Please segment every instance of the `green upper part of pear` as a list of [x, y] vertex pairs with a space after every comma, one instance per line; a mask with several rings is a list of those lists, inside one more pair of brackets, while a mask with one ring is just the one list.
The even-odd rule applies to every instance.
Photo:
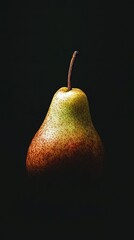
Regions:
[[[54, 95], [47, 114], [43, 123], [41, 126], [40, 131], [42, 135], [44, 131], [45, 136], [44, 136], [46, 140], [50, 140], [52, 138], [56, 138], [57, 134], [59, 139], [61, 136], [63, 140], [64, 136], [66, 138], [65, 133], [70, 134], [74, 136], [75, 136], [75, 133], [78, 138], [78, 132], [79, 134], [79, 138], [81, 134], [85, 136], [89, 133], [89, 130], [93, 130], [93, 125], [91, 119], [89, 108], [88, 101], [86, 94], [81, 90], [76, 88], [72, 88], [69, 92], [67, 87], [61, 87]], [[90, 129], [89, 127], [90, 124]]]
[[33, 141], [39, 139], [39, 141], [46, 145], [49, 144], [49, 147], [52, 143], [56, 148], [63, 146], [71, 145], [75, 147], [83, 143], [86, 148], [86, 144], [93, 141], [96, 143], [99, 139], [99, 136], [94, 127], [92, 123], [91, 117], [89, 109], [88, 100], [86, 94], [81, 90], [77, 88], [74, 88], [71, 90], [69, 92], [67, 87], [62, 87], [54, 94], [53, 98], [46, 116]]
[[40, 137], [41, 139], [46, 141], [47, 142], [51, 142], [57, 141], [61, 143], [61, 142], [65, 144], [67, 142], [72, 139], [74, 143], [75, 142], [78, 142], [87, 137], [88, 139], [94, 135], [98, 137], [98, 135], [92, 123], [89, 107], [88, 100], [86, 94], [81, 90], [77, 88], [73, 88], [69, 92], [67, 87], [61, 87], [54, 95], [46, 116], [40, 128], [37, 133], [38, 138]]
[[[49, 109], [47, 116], [46, 115], [47, 121], [51, 119], [51, 127], [55, 127], [55, 126], [59, 127], [59, 124], [61, 128], [63, 124], [64, 125], [75, 125], [76, 128], [76, 123], [81, 125], [81, 124], [85, 126], [85, 127], [91, 122], [91, 118], [89, 109], [88, 100], [86, 94], [81, 90], [77, 88], [73, 88], [69, 92], [67, 87], [62, 87], [55, 93], [51, 103]], [[50, 121], [49, 123], [49, 128], [50, 126]]]

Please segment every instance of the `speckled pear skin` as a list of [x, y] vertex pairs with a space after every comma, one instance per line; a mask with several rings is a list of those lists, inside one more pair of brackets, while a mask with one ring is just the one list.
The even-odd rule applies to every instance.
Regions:
[[46, 116], [41, 126], [33, 138], [29, 147], [26, 160], [26, 168], [30, 176], [31, 175], [44, 175], [50, 173], [48, 172], [60, 174], [65, 173], [70, 175], [70, 172], [76, 173], [81, 171], [93, 176], [101, 173], [103, 165], [103, 160], [104, 150], [102, 142], [97, 132], [94, 127], [91, 119], [88, 101], [86, 94], [81, 90], [77, 88], [72, 88], [69, 92], [67, 87], [61, 87], [54, 95]]

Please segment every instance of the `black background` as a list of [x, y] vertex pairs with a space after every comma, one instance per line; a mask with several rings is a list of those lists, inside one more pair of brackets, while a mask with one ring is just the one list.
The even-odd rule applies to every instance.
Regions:
[[[2, 121], [1, 128], [1, 145], [2, 149], [1, 160], [1, 175], [2, 179], [1, 198], [1, 206], [2, 220], [7, 230], [15, 235], [18, 231], [23, 237], [23, 233], [32, 234], [35, 228], [45, 233], [48, 229], [52, 234], [51, 227], [55, 233], [59, 228], [59, 231], [67, 234], [67, 228], [76, 229], [76, 233], [83, 225], [82, 234], [88, 232], [92, 221], [94, 222], [91, 228], [98, 231], [110, 229], [110, 233], [114, 233], [115, 229], [122, 229], [129, 220], [131, 210], [130, 193], [132, 175], [131, 164], [132, 159], [131, 154], [131, 144], [130, 137], [132, 121], [131, 116], [132, 103], [130, 82], [128, 76], [128, 39], [127, 16], [127, 8], [126, 4], [119, 5], [112, 3], [105, 4], [101, 1], [95, 1], [83, 6], [79, 4], [75, 5], [71, 3], [60, 5], [35, 2], [31, 4], [17, 1], [8, 5], [3, 4], [1, 8], [1, 54], [2, 65], [1, 66], [1, 94], [2, 98], [1, 105], [1, 117]], [[27, 204], [28, 193], [26, 183], [25, 159], [28, 147], [33, 136], [40, 126], [46, 114], [54, 93], [61, 87], [67, 85], [67, 74], [70, 60], [74, 49], [79, 51], [73, 70], [72, 79], [72, 86], [80, 88], [87, 94], [89, 100], [90, 110], [94, 124], [103, 141], [107, 155], [106, 168], [103, 181], [99, 191], [99, 195], [101, 200], [96, 209], [90, 210], [88, 218], [83, 216], [75, 216], [74, 221], [68, 217], [68, 223], [58, 222], [56, 217], [50, 217], [46, 226], [47, 219], [40, 221], [40, 215], [36, 220], [29, 216]], [[80, 224], [75, 220], [81, 218]]]

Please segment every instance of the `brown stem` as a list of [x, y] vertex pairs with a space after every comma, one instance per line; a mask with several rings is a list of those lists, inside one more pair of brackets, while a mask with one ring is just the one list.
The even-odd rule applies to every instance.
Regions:
[[72, 88], [71, 87], [71, 78], [72, 70], [74, 62], [75, 59], [77, 54], [78, 54], [78, 51], [74, 51], [74, 52], [71, 59], [69, 68], [68, 73], [68, 90], [69, 92]]

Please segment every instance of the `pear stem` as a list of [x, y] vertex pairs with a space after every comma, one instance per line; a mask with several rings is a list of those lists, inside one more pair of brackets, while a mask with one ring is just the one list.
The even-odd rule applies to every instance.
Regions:
[[74, 52], [71, 59], [69, 68], [68, 73], [68, 90], [69, 92], [72, 88], [71, 87], [71, 78], [72, 70], [74, 62], [75, 59], [77, 54], [78, 54], [78, 51], [74, 51]]

